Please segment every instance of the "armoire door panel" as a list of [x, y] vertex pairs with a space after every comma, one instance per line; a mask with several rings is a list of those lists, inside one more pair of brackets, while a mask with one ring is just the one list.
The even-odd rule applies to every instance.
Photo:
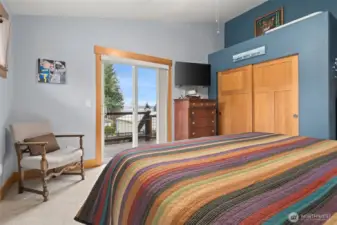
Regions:
[[289, 60], [287, 61], [282, 60], [280, 63], [271, 62], [254, 65], [254, 80], [253, 85], [255, 91], [265, 91], [270, 90], [274, 91], [279, 90], [288, 90], [292, 88], [292, 64]]
[[218, 73], [218, 132], [220, 135], [231, 134], [255, 131], [259, 132], [278, 133], [290, 135], [298, 135], [298, 62], [298, 56], [291, 56], [284, 58], [275, 60]]
[[254, 131], [278, 133], [290, 135], [298, 135], [298, 118], [293, 116], [294, 114], [298, 114], [298, 56], [292, 56], [259, 64], [253, 66], [253, 84], [254, 90], [253, 94], [254, 122]]
[[219, 73], [218, 79], [218, 83], [222, 84], [218, 87], [218, 92], [222, 94], [222, 95], [232, 93], [244, 93], [251, 92], [252, 88], [251, 66], [248, 66], [237, 69], [223, 72]]
[[236, 92], [241, 91], [245, 92], [248, 88], [249, 82], [246, 78], [245, 72], [244, 70], [242, 71], [238, 71], [234, 72], [228, 76], [221, 76], [221, 81], [223, 85], [220, 90], [222, 92], [229, 92], [234, 91]]
[[292, 127], [292, 123], [294, 119], [293, 117], [292, 110], [291, 91], [276, 91], [274, 95], [274, 110], [275, 116], [274, 121], [275, 133], [294, 135], [293, 132]]
[[252, 132], [252, 66], [247, 66], [238, 69], [222, 72], [218, 74], [218, 132], [220, 135], [233, 134], [247, 132]]
[[251, 111], [251, 94], [234, 94], [232, 95], [228, 95], [224, 97], [224, 103], [221, 103], [221, 114], [219, 117], [224, 125], [224, 129], [221, 130], [223, 134], [235, 134], [245, 132], [252, 132], [252, 124], [251, 122], [252, 118], [251, 113], [246, 113]]
[[274, 108], [269, 106], [274, 105], [274, 92], [255, 92], [254, 95], [254, 126], [253, 130], [256, 132], [262, 132], [273, 133], [274, 131]]

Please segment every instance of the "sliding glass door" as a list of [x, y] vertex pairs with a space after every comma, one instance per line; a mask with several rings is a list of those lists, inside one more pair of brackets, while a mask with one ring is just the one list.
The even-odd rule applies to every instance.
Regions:
[[132, 118], [132, 147], [138, 147], [138, 132], [139, 134], [138, 127], [138, 110], [139, 112], [138, 105], [138, 71], [136, 67], [137, 66], [132, 66], [132, 113], [133, 111]]
[[110, 157], [123, 150], [149, 144], [162, 143], [167, 142], [167, 116], [168, 74], [167, 68], [161, 68], [160, 65], [144, 65], [139, 62], [133, 62], [133, 64], [122, 63], [110, 60], [104, 60], [104, 77], [103, 81], [104, 85], [104, 120], [104, 155]]
[[168, 91], [167, 87], [168, 81], [168, 70], [166, 69], [138, 66], [132, 66], [133, 70], [132, 75], [132, 110], [133, 114], [132, 127], [132, 146], [135, 147], [142, 145], [167, 142], [167, 103]]
[[164, 68], [158, 68], [157, 71], [156, 75], [157, 87], [156, 85], [157, 92], [156, 96], [157, 96], [156, 110], [157, 114], [157, 122], [156, 143], [158, 144], [167, 142], [167, 111], [168, 107], [167, 103], [168, 97], [168, 70]]
[[157, 117], [157, 80], [156, 82], [157, 76], [157, 70], [154, 68], [139, 66], [136, 71], [138, 83], [138, 96], [137, 94], [138, 102], [138, 131], [139, 145], [143, 145], [152, 144], [156, 143], [157, 121], [156, 119]]

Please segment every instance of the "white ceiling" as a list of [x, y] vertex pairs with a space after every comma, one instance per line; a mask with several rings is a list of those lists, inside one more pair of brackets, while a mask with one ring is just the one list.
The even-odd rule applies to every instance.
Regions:
[[191, 22], [214, 22], [216, 18], [216, 9], [219, 8], [220, 21], [225, 22], [262, 3], [268, 0], [4, 0], [4, 4], [11, 14], [30, 15], [70, 16], [109, 18], [168, 21]]

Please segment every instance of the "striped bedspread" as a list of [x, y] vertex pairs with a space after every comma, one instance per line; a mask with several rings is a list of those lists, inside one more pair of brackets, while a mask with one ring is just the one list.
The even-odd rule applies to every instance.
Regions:
[[84, 224], [101, 225], [136, 225], [140, 224], [149, 225], [173, 225], [242, 224], [252, 225], [259, 224], [320, 224], [333, 225], [337, 224], [337, 141], [333, 141], [304, 137], [293, 137], [275, 134], [257, 133], [247, 133], [243, 134], [196, 139], [127, 150], [114, 157], [107, 165], [100, 175], [88, 197], [74, 219]]

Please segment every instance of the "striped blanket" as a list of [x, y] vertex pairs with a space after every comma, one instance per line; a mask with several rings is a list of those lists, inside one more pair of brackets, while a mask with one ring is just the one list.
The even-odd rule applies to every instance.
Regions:
[[257, 133], [247, 133], [237, 135], [210, 137], [130, 149], [120, 153], [110, 161], [100, 175], [88, 197], [74, 219], [84, 224], [99, 225], [135, 225], [142, 224], [167, 225], [191, 224], [202, 225], [213, 224], [222, 225], [245, 224], [249, 225], [262, 224], [274, 225], [279, 224], [320, 224], [333, 225], [337, 223], [337, 142], [305, 137], [293, 137], [275, 134]]

